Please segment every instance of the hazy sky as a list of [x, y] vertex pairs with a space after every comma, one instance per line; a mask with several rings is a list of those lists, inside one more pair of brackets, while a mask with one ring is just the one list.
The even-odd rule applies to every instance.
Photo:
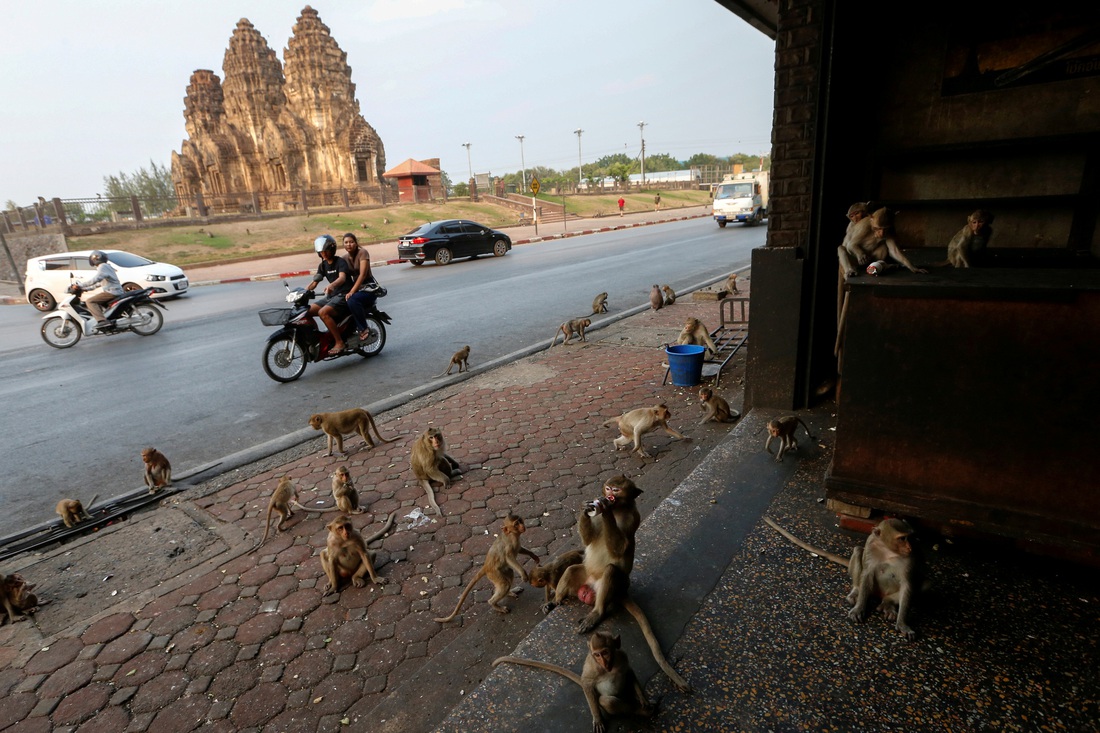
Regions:
[[[682, 160], [699, 151], [719, 155], [768, 153], [772, 118], [774, 42], [711, 0], [310, 0], [348, 59], [362, 114], [382, 138], [389, 168], [409, 158], [438, 158], [454, 182], [468, 177], [467, 141], [474, 171], [502, 174], [521, 168], [520, 134], [526, 165], [566, 169], [578, 163], [578, 128], [582, 128], [581, 155], [585, 163], [616, 152], [638, 155], [643, 120], [647, 154], [667, 153]], [[39, 0], [4, 3], [0, 34], [0, 206], [10, 199], [23, 206], [43, 197], [91, 197], [103, 191], [103, 176], [148, 167], [150, 159], [167, 166], [184, 139], [183, 98], [193, 70], [212, 69], [224, 80], [222, 60], [238, 19], [247, 17], [281, 59], [304, 0]]]

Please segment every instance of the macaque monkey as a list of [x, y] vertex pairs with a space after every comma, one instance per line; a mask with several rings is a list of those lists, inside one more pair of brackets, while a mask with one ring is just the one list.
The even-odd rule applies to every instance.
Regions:
[[352, 482], [348, 469], [344, 466], [339, 466], [332, 475], [332, 493], [337, 508], [345, 515], [360, 514], [364, 511], [359, 504], [359, 495]]
[[852, 231], [853, 227], [860, 221], [870, 215], [869, 202], [857, 202], [849, 207], [847, 214], [849, 221], [846, 230], [846, 234]]
[[671, 417], [671, 413], [665, 404], [660, 404], [653, 407], [640, 408], [629, 411], [618, 417], [604, 422], [603, 426], [608, 427], [616, 423], [622, 435], [613, 441], [617, 451], [634, 441], [632, 451], [642, 458], [652, 457], [641, 448], [641, 440], [643, 435], [660, 427], [668, 433], [678, 439], [691, 440], [667, 425], [667, 420]]
[[61, 517], [65, 527], [71, 528], [85, 519], [92, 519], [80, 501], [71, 499], [62, 499], [57, 503], [55, 511]]
[[732, 273], [727, 277], [726, 284], [726, 289], [729, 293], [734, 294], [739, 294], [737, 283], [737, 273]]
[[14, 623], [16, 619], [11, 615], [12, 608], [8, 608], [8, 604], [18, 612], [29, 615], [34, 613], [42, 605], [47, 605], [49, 601], [40, 602], [37, 596], [31, 592], [37, 585], [27, 583], [20, 573], [14, 573], [6, 576], [0, 574], [0, 595], [4, 600], [5, 608], [9, 613], [9, 622]]
[[450, 480], [461, 474], [458, 462], [446, 452], [446, 442], [441, 430], [433, 427], [428, 429], [416, 439], [411, 450], [410, 461], [411, 468], [415, 477], [425, 489], [430, 503], [440, 517], [442, 513], [436, 501], [435, 494], [431, 484], [435, 482], [440, 483], [445, 490]]
[[644, 691], [629, 663], [626, 653], [622, 651], [620, 637], [605, 631], [598, 631], [588, 638], [589, 652], [585, 659], [581, 675], [559, 666], [540, 661], [508, 656], [497, 658], [493, 663], [494, 668], [503, 662], [538, 668], [558, 674], [579, 685], [584, 692], [592, 718], [593, 733], [603, 733], [605, 729], [602, 714], [613, 715], [639, 715], [646, 718], [652, 717], [656, 711], [646, 698]]
[[677, 344], [684, 345], [692, 345], [705, 346], [709, 352], [708, 356], [712, 356], [718, 351], [706, 327], [698, 318], [690, 317], [686, 319], [685, 324], [677, 339]]
[[290, 477], [284, 475], [278, 482], [276, 487], [269, 500], [266, 516], [265, 531], [262, 540], [249, 552], [255, 552], [266, 542], [271, 526], [272, 513], [280, 514], [280, 520], [276, 528], [277, 531], [282, 531], [286, 522], [293, 517], [292, 506], [302, 507], [297, 500], [297, 491]]
[[159, 489], [171, 486], [171, 466], [169, 460], [160, 452], [152, 447], [147, 447], [140, 452], [144, 463], [144, 480], [151, 494], [155, 494]]
[[323, 591], [323, 596], [340, 591], [342, 583], [350, 577], [353, 587], [363, 587], [365, 583], [363, 577], [366, 573], [375, 584], [382, 585], [388, 583], [388, 579], [377, 576], [373, 563], [375, 552], [367, 550], [367, 544], [385, 534], [392, 525], [395, 514], [391, 512], [383, 529], [368, 539], [364, 539], [347, 516], [340, 515], [325, 526], [329, 531], [326, 548], [321, 551], [320, 555], [322, 566], [328, 580], [328, 587]]
[[607, 292], [602, 292], [595, 297], [592, 304], [592, 315], [608, 312], [608, 308], [607, 304], [608, 294]]
[[845, 275], [852, 276], [859, 274], [852, 260], [861, 268], [873, 261], [891, 259], [915, 273], [926, 273], [927, 270], [915, 267], [904, 255], [894, 239], [892, 217], [891, 213], [884, 208], [880, 208], [869, 217], [860, 219], [850, 224], [843, 241], [838, 250], [838, 256]]
[[652, 310], [656, 311], [662, 308], [664, 304], [664, 300], [662, 292], [657, 284], [653, 284], [650, 293], [650, 301]]
[[577, 549], [565, 552], [546, 565], [539, 565], [530, 571], [528, 581], [532, 586], [545, 588], [545, 602], [548, 603], [552, 600], [553, 594], [564, 573], [569, 567], [582, 563], [584, 558], [583, 553]]
[[917, 635], [907, 622], [912, 598], [922, 581], [923, 565], [911, 542], [914, 530], [906, 521], [898, 519], [886, 519], [874, 528], [863, 547], [854, 547], [849, 563], [849, 574], [853, 585], [846, 600], [854, 606], [847, 615], [850, 620], [860, 622], [864, 621], [870, 597], [878, 598], [887, 619], [896, 622], [894, 627], [911, 641]]
[[967, 223], [950, 241], [947, 247], [947, 259], [934, 265], [940, 267], [947, 265], [957, 268], [970, 268], [970, 255], [985, 249], [993, 233], [991, 226], [994, 219], [993, 213], [980, 209], [970, 214], [967, 219]]
[[359, 408], [355, 408], [336, 412], [315, 413], [309, 417], [309, 425], [316, 430], [322, 430], [328, 435], [326, 456], [332, 456], [334, 441], [338, 453], [344, 454], [343, 443], [343, 435], [354, 433], [360, 434], [371, 449], [376, 445], [370, 434], [371, 427], [381, 443], [395, 442], [398, 438], [386, 439], [382, 437], [370, 413], [366, 410]]
[[563, 346], [568, 344], [575, 333], [582, 342], [586, 341], [585, 331], [591, 324], [590, 318], [580, 318], [571, 320], [561, 324], [553, 336], [549, 349], [555, 345], [557, 336], [562, 333], [564, 337]]
[[721, 423], [732, 422], [740, 417], [740, 413], [730, 407], [727, 401], [713, 392], [710, 387], [702, 386], [699, 390], [698, 395], [701, 401], [701, 406], [706, 413], [700, 424], [712, 421]]
[[666, 306], [670, 306], [674, 304], [676, 300], [676, 295], [672, 288], [668, 285], [665, 285], [660, 288], [664, 294], [663, 305]]
[[439, 623], [449, 622], [457, 616], [462, 605], [475, 583], [487, 576], [494, 585], [494, 593], [488, 602], [491, 608], [501, 614], [507, 614], [510, 609], [498, 603], [506, 596], [516, 598], [522, 587], [512, 588], [514, 572], [519, 574], [526, 583], [530, 577], [519, 561], [518, 554], [525, 554], [539, 563], [539, 558], [531, 551], [521, 546], [519, 537], [526, 531], [524, 519], [510, 513], [503, 521], [501, 532], [495, 539], [488, 552], [483, 565], [467, 585], [460, 597], [453, 612], [447, 617], [434, 618]]
[[797, 443], [795, 439], [795, 435], [798, 425], [802, 425], [811, 441], [816, 439], [810, 432], [809, 426], [798, 417], [793, 415], [771, 420], [767, 425], [768, 436], [765, 445], [766, 451], [771, 454], [770, 445], [773, 438], [779, 438], [779, 449], [775, 459], [776, 462], [781, 462], [785, 452], [798, 449]]
[[584, 546], [583, 563], [567, 567], [555, 589], [554, 598], [543, 606], [544, 613], [549, 613], [568, 596], [575, 596], [583, 603], [592, 605], [594, 609], [577, 624], [578, 633], [588, 633], [599, 624], [615, 604], [620, 604], [635, 618], [657, 663], [679, 690], [690, 691], [690, 686], [671, 666], [665, 657], [645, 614], [628, 594], [629, 585], [635, 551], [635, 536], [641, 520], [635, 498], [643, 492], [627, 477], [619, 475], [607, 480], [603, 485], [601, 498], [588, 503], [579, 511], [577, 527]]
[[451, 374], [451, 370], [458, 365], [458, 373], [469, 370], [468, 365], [468, 359], [470, 352], [470, 346], [466, 345], [461, 349], [455, 352], [451, 358], [446, 371], [441, 373], [432, 378], [437, 378]]

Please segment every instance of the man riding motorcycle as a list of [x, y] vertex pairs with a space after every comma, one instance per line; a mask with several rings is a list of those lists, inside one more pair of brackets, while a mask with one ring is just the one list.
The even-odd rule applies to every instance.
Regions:
[[88, 257], [89, 264], [96, 268], [95, 274], [90, 278], [84, 281], [79, 281], [75, 284], [85, 290], [92, 289], [102, 282], [102, 291], [94, 295], [83, 297], [83, 303], [97, 321], [96, 329], [102, 330], [114, 325], [104, 317], [103, 305], [125, 293], [115, 270], [108, 262], [107, 254], [99, 250], [93, 250]]
[[334, 347], [329, 353], [335, 355], [343, 351], [345, 346], [337, 324], [348, 312], [346, 296], [352, 285], [352, 275], [346, 259], [336, 256], [337, 242], [331, 235], [325, 234], [317, 238], [314, 243], [314, 248], [321, 260], [313, 280], [304, 288], [310, 292], [324, 279], [330, 283], [324, 289], [325, 297], [319, 299], [309, 306], [309, 314], [319, 316], [335, 340]]

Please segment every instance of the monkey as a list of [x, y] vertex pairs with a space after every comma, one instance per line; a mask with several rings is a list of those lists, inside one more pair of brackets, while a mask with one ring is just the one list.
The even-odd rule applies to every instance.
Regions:
[[592, 315], [608, 312], [607, 300], [608, 296], [608, 292], [602, 292], [595, 297], [592, 304]]
[[528, 582], [529, 577], [519, 560], [518, 555], [523, 554], [533, 558], [538, 565], [539, 559], [535, 553], [521, 546], [520, 537], [526, 530], [524, 519], [510, 513], [503, 521], [501, 531], [492, 544], [487, 554], [483, 565], [467, 585], [460, 597], [453, 612], [448, 616], [433, 619], [441, 623], [449, 622], [457, 616], [462, 605], [475, 583], [487, 576], [494, 585], [494, 593], [487, 603], [491, 608], [501, 614], [507, 614], [510, 609], [498, 603], [506, 596], [515, 598], [523, 589], [519, 587], [513, 589], [511, 585], [514, 578], [514, 571], [520, 575], [524, 582]]
[[641, 439], [644, 434], [652, 431], [659, 427], [663, 428], [667, 433], [679, 439], [686, 440], [690, 439], [668, 426], [666, 421], [671, 417], [671, 413], [665, 404], [660, 404], [653, 407], [639, 408], [627, 412], [616, 418], [609, 419], [602, 424], [606, 428], [616, 423], [622, 435], [613, 441], [617, 451], [633, 441], [632, 451], [642, 458], [652, 457], [641, 448]]
[[265, 531], [262, 539], [249, 553], [255, 552], [266, 542], [271, 526], [272, 513], [278, 513], [281, 517], [275, 530], [282, 531], [286, 522], [293, 517], [292, 507], [295, 506], [304, 509], [297, 501], [297, 491], [290, 477], [284, 475], [279, 481], [269, 500], [265, 524]]
[[352, 482], [348, 469], [340, 465], [332, 475], [332, 492], [335, 503], [340, 512], [346, 515], [360, 514], [364, 511], [359, 505], [359, 495]]
[[727, 277], [726, 284], [726, 290], [730, 293], [735, 294], [739, 294], [737, 283], [737, 273], [732, 273]]
[[838, 256], [845, 275], [852, 276], [859, 274], [852, 263], [853, 258], [861, 268], [872, 261], [885, 260], [889, 257], [915, 273], [926, 273], [927, 270], [915, 267], [900, 250], [893, 236], [892, 216], [886, 208], [880, 208], [867, 218], [862, 218], [850, 224], [843, 241], [838, 250]]
[[149, 490], [149, 494], [155, 494], [159, 489], [171, 486], [171, 466], [169, 460], [160, 452], [151, 446], [141, 450], [141, 456], [144, 463], [144, 480]]
[[798, 446], [794, 436], [799, 424], [804, 427], [808, 436], [811, 441], [816, 439], [810, 432], [809, 427], [799, 417], [791, 415], [771, 420], [767, 425], [768, 435], [765, 445], [766, 451], [771, 454], [770, 445], [773, 438], [779, 438], [779, 449], [775, 459], [776, 462], [781, 462], [785, 452], [789, 450], [796, 450]]
[[672, 288], [668, 285], [664, 285], [660, 288], [664, 292], [663, 306], [670, 306], [674, 304], [676, 300], [676, 295]]
[[[85, 519], [93, 519], [79, 500], [69, 499], [62, 499], [57, 503], [55, 511], [61, 517], [65, 527], [71, 528]], [[88, 504], [90, 507], [94, 500]]]
[[580, 550], [572, 550], [564, 553], [546, 565], [539, 565], [530, 571], [528, 581], [532, 586], [544, 588], [545, 596], [545, 602], [549, 603], [552, 599], [554, 591], [566, 569], [583, 562], [584, 556]]
[[433, 481], [442, 484], [442, 488], [446, 489], [450, 480], [461, 474], [458, 462], [446, 452], [446, 442], [441, 430], [433, 427], [427, 430], [417, 438], [413, 445], [410, 456], [410, 466], [415, 477], [425, 489], [431, 506], [442, 516], [441, 510], [437, 503], [432, 485]]
[[887, 619], [895, 622], [895, 628], [911, 641], [915, 639], [916, 633], [907, 623], [913, 595], [922, 584], [923, 564], [912, 543], [913, 529], [909, 523], [900, 519], [892, 518], [883, 520], [874, 528], [863, 546], [854, 548], [848, 566], [852, 586], [846, 600], [854, 606], [848, 613], [848, 619], [861, 623], [866, 615], [869, 599], [873, 596], [881, 601], [881, 606]]
[[359, 408], [355, 408], [336, 412], [315, 413], [309, 417], [309, 425], [316, 430], [322, 430], [328, 435], [326, 456], [332, 456], [334, 441], [338, 453], [344, 454], [343, 439], [344, 434], [357, 433], [362, 436], [371, 449], [376, 445], [370, 434], [371, 427], [381, 443], [395, 442], [397, 438], [386, 439], [382, 437], [371, 414], [366, 410]]
[[495, 659], [492, 664], [494, 668], [504, 662], [551, 671], [564, 677], [579, 685], [584, 692], [592, 718], [593, 733], [602, 733], [606, 730], [601, 714], [616, 715], [635, 714], [647, 718], [652, 718], [656, 710], [646, 697], [643, 689], [629, 663], [628, 656], [621, 648], [620, 637], [605, 631], [598, 631], [588, 638], [588, 650], [580, 676], [570, 670], [549, 663], [517, 657], [506, 656]]
[[739, 412], [731, 408], [726, 400], [714, 393], [710, 387], [702, 386], [699, 390], [698, 395], [701, 401], [701, 406], [706, 413], [700, 424], [712, 421], [721, 423], [734, 421], [741, 416]]
[[557, 336], [562, 333], [565, 337], [562, 344], [563, 346], [568, 344], [575, 333], [582, 342], [586, 341], [585, 331], [591, 324], [590, 318], [580, 318], [571, 320], [561, 324], [553, 336], [549, 349], [555, 345]]
[[705, 346], [708, 351], [708, 356], [712, 356], [718, 351], [710, 335], [706, 326], [698, 318], [690, 317], [686, 319], [685, 324], [677, 339], [677, 344], [684, 345], [692, 345]]
[[18, 621], [26, 618], [21, 607], [18, 603], [18, 590], [20, 586], [20, 582], [12, 580], [13, 576], [7, 576], [0, 574], [0, 599], [6, 612], [9, 623], [13, 625]]
[[437, 378], [451, 374], [452, 368], [457, 365], [460, 373], [464, 371], [469, 371], [468, 363], [468, 359], [470, 352], [470, 346], [466, 345], [461, 349], [453, 354], [446, 371], [432, 377]]
[[663, 296], [659, 287], [657, 284], [653, 284], [650, 293], [650, 302], [652, 310], [655, 311], [660, 310], [664, 304]]
[[[7, 603], [9, 600], [12, 607], [23, 614], [30, 615], [37, 611], [40, 606], [48, 605], [51, 601], [44, 601], [40, 602], [37, 596], [31, 592], [37, 585], [27, 583], [20, 573], [14, 573], [6, 576], [0, 575], [0, 593]], [[13, 624], [16, 620], [9, 615], [9, 618]]]
[[970, 268], [970, 255], [981, 251], [986, 247], [993, 233], [991, 225], [994, 219], [994, 214], [979, 208], [968, 216], [966, 225], [956, 233], [947, 246], [947, 257], [945, 261], [935, 263], [932, 267], [941, 267], [949, 265], [956, 268]]
[[328, 586], [321, 595], [325, 596], [341, 590], [342, 581], [351, 578], [351, 582], [354, 587], [364, 587], [363, 575], [368, 574], [372, 582], [383, 586], [390, 581], [377, 575], [373, 563], [375, 553], [367, 549], [367, 544], [383, 536], [393, 524], [395, 513], [391, 513], [382, 529], [365, 540], [346, 515], [341, 515], [331, 521], [326, 527], [329, 532], [326, 547], [320, 554], [323, 569], [328, 579]]
[[635, 498], [643, 492], [623, 474], [608, 479], [603, 485], [601, 498], [588, 503], [579, 511], [577, 527], [584, 547], [584, 563], [567, 567], [555, 589], [554, 598], [543, 606], [544, 613], [549, 613], [568, 596], [575, 596], [585, 604], [591, 604], [594, 609], [577, 623], [577, 633], [588, 633], [598, 625], [616, 603], [626, 609], [637, 621], [656, 662], [679, 690], [689, 692], [692, 688], [671, 666], [665, 657], [645, 613], [628, 594], [635, 551], [635, 536], [641, 520]]

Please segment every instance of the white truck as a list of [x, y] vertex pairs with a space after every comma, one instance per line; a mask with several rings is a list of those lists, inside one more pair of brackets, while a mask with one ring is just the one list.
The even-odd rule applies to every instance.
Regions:
[[749, 226], [759, 223], [767, 216], [768, 188], [768, 171], [756, 171], [726, 174], [721, 183], [716, 184], [712, 206], [713, 219], [723, 228], [731, 221], [742, 222]]

